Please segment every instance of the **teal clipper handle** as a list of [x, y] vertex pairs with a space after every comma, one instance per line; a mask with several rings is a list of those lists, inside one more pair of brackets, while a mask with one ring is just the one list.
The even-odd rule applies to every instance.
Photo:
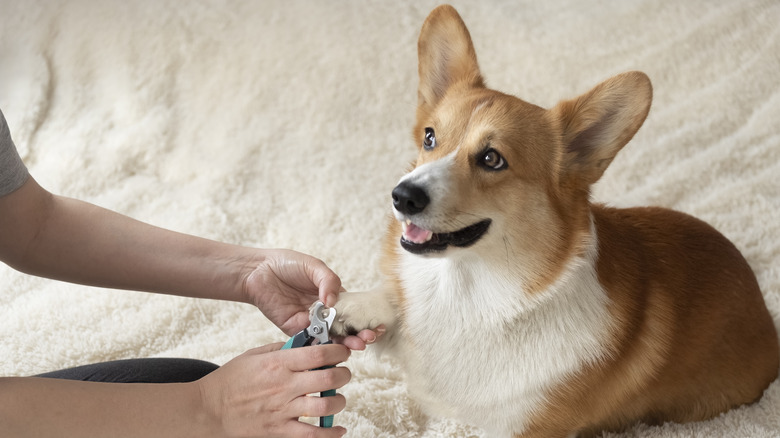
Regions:
[[[311, 346], [316, 339], [317, 345], [333, 343], [328, 336], [328, 330], [330, 326], [335, 318], [335, 309], [329, 309], [321, 302], [316, 302], [310, 310], [310, 326], [290, 338], [283, 346], [282, 350], [287, 349]], [[328, 416], [320, 417], [319, 424], [320, 427], [328, 428], [332, 427], [334, 416], [330, 415]], [[336, 395], [336, 390], [332, 389], [320, 392], [320, 397], [330, 397]], [[333, 366], [318, 368], [318, 370], [332, 368]]]
[[[302, 332], [288, 340], [282, 348], [282, 350], [306, 346], [305, 343], [301, 345], [295, 345], [301, 342], [300, 340], [296, 341], [296, 339]], [[319, 422], [319, 427], [329, 428], [333, 426], [334, 415], [330, 415], [328, 416], [320, 417]], [[320, 395], [322, 397], [328, 397], [336, 395], [336, 389], [331, 389], [321, 392]], [[333, 368], [333, 366], [326, 366], [328, 367], [317, 368], [317, 370], [325, 369], [329, 368]], [[332, 341], [328, 341], [327, 344], [332, 343]]]

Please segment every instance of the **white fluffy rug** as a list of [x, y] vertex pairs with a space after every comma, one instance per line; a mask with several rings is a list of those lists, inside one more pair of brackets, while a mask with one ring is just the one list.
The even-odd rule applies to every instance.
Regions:
[[[49, 190], [98, 204], [154, 224], [206, 237], [248, 245], [293, 248], [323, 258], [353, 291], [376, 283], [377, 247], [390, 208], [390, 191], [416, 152], [409, 136], [416, 102], [416, 38], [433, 1], [360, 2], [284, 1], [0, 1], [0, 102], [19, 150], [34, 176]], [[775, 320], [780, 323], [780, 5], [777, 1], [627, 1], [576, 0], [504, 2], [454, 1], [471, 31], [488, 85], [546, 107], [585, 91], [613, 74], [634, 69], [645, 71], [655, 84], [655, 100], [647, 123], [614, 162], [594, 192], [595, 199], [620, 206], [654, 204], [682, 210], [709, 221], [735, 242], [755, 270]], [[287, 338], [250, 306], [81, 287], [19, 275], [3, 265], [0, 269], [0, 375], [23, 375], [102, 360], [151, 356], [195, 357], [222, 363], [252, 347]], [[335, 420], [350, 429], [351, 437], [438, 436], [484, 436], [481, 432], [457, 421], [425, 418], [409, 400], [397, 367], [359, 352], [348, 361], [355, 379], [343, 390], [349, 405]], [[771, 437], [780, 436], [780, 385], [775, 381], [761, 401], [703, 423], [636, 428], [619, 437]]]

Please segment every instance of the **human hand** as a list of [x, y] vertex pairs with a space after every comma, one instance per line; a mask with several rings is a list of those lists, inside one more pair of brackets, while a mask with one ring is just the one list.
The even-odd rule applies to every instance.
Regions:
[[334, 366], [347, 360], [351, 352], [345, 346], [334, 344], [284, 350], [279, 350], [283, 344], [277, 343], [249, 350], [208, 375], [197, 381], [205, 411], [216, 427], [214, 436], [225, 437], [293, 437], [306, 436], [327, 438], [341, 436], [347, 431], [343, 427], [321, 428], [298, 421], [301, 416], [318, 417], [336, 414], [347, 405], [344, 396], [340, 394], [330, 397], [312, 397], [305, 395], [343, 387], [351, 378], [351, 372], [343, 366], [319, 370], [324, 366]]
[[[342, 289], [339, 277], [319, 259], [291, 250], [276, 249], [263, 251], [264, 259], [253, 269], [244, 282], [245, 294], [263, 313], [270, 320], [286, 333], [291, 336], [309, 325], [309, 307], [318, 299], [330, 307], [334, 306]], [[364, 330], [356, 335], [336, 340], [354, 350], [363, 350], [367, 344], [374, 343], [382, 331]]]

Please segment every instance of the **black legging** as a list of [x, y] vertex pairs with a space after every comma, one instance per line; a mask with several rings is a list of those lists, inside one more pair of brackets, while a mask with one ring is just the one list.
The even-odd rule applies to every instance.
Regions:
[[142, 358], [111, 361], [81, 366], [39, 374], [34, 377], [40, 377], [87, 381], [118, 383], [175, 383], [195, 381], [215, 370], [218, 366], [209, 362], [192, 359], [168, 358]]

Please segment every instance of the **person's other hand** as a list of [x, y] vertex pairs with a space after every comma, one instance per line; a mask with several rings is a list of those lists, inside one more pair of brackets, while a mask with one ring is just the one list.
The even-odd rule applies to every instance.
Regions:
[[343, 345], [334, 344], [284, 350], [279, 350], [283, 344], [278, 343], [250, 350], [194, 383], [198, 385], [203, 406], [217, 437], [291, 437], [308, 436], [325, 438], [342, 436], [347, 431], [343, 427], [321, 428], [298, 421], [299, 416], [318, 417], [337, 414], [347, 405], [344, 396], [340, 394], [330, 397], [315, 397], [306, 395], [343, 387], [351, 378], [351, 372], [345, 367], [317, 369], [326, 366], [334, 366], [347, 360], [351, 351]]

